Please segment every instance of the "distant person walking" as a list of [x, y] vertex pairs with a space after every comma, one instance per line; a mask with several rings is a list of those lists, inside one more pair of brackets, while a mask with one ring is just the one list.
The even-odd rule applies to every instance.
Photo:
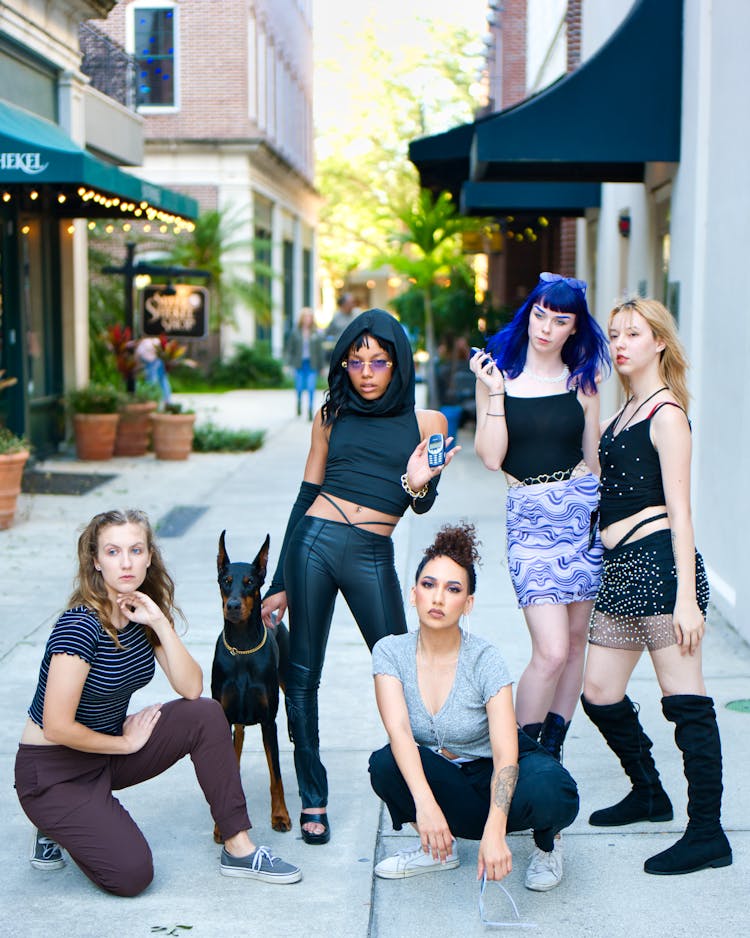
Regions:
[[652, 744], [640, 725], [637, 708], [624, 692], [645, 647], [649, 652], [662, 693], [662, 710], [667, 720], [675, 724], [675, 742], [681, 751], [688, 785], [688, 824], [684, 835], [673, 845], [645, 861], [644, 871], [660, 875], [680, 874], [732, 864], [732, 849], [721, 826], [722, 752], [713, 700], [707, 696], [702, 671], [702, 648], [709, 589], [703, 562], [695, 547], [690, 502], [691, 428], [688, 420], [687, 363], [671, 313], [655, 299], [636, 298], [615, 306], [609, 317], [609, 343], [614, 363], [628, 400], [606, 427], [600, 441], [601, 487], [599, 521], [604, 549], [603, 575], [592, 618], [582, 700], [583, 708], [619, 759], [633, 786], [621, 802], [593, 813], [588, 822], [595, 826], [620, 826], [638, 822], [672, 820], [673, 809], [651, 755]]
[[324, 367], [325, 362], [322, 336], [315, 324], [312, 308], [304, 307], [301, 312], [296, 327], [290, 332], [287, 340], [286, 357], [288, 363], [295, 373], [296, 411], [299, 417], [302, 412], [302, 397], [305, 392], [308, 398], [307, 415], [309, 420], [313, 420], [314, 408], [314, 395], [318, 375]]
[[146, 381], [158, 385], [161, 391], [162, 397], [165, 404], [170, 402], [172, 392], [165, 364], [158, 352], [161, 346], [159, 337], [153, 336], [143, 336], [136, 345], [135, 354], [144, 367]]

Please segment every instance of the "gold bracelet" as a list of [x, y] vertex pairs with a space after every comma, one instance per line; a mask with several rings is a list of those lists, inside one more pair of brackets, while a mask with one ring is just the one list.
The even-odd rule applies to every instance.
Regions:
[[489, 413], [489, 412], [485, 415], [487, 416], [491, 416], [496, 417], [494, 416], [500, 417], [504, 417], [505, 415], [505, 413], [504, 412], [500, 414], [494, 413]]
[[401, 485], [405, 492], [413, 499], [424, 498], [428, 494], [429, 486], [429, 482], [424, 485], [420, 490], [416, 492], [411, 489], [408, 480], [408, 474], [404, 473], [401, 477]]

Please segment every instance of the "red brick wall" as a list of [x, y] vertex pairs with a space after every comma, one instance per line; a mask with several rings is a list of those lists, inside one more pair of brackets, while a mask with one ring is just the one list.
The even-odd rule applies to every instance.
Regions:
[[503, 6], [501, 35], [502, 51], [502, 94], [501, 107], [505, 108], [517, 103], [526, 97], [526, 36], [527, 0], [505, 0]]

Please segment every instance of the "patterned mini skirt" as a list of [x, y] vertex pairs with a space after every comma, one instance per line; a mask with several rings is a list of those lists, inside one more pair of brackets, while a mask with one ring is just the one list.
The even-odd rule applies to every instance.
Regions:
[[507, 555], [509, 572], [520, 607], [537, 604], [568, 604], [595, 598], [600, 583], [602, 550], [597, 532], [590, 547], [591, 516], [598, 503], [599, 480], [591, 473], [564, 481], [509, 488], [507, 498]]
[[[604, 552], [602, 580], [591, 621], [589, 637], [590, 643], [606, 647], [630, 650], [642, 650], [644, 646], [653, 651], [676, 644], [672, 618], [677, 592], [677, 579], [671, 540], [671, 531], [664, 528], [635, 541]], [[698, 605], [705, 617], [709, 600], [709, 587], [701, 555], [696, 550], [696, 593]]]

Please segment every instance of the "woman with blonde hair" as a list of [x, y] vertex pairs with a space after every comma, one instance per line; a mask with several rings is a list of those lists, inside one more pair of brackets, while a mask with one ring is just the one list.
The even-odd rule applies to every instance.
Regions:
[[609, 316], [609, 342], [614, 365], [627, 396], [625, 404], [606, 427], [600, 441], [601, 486], [599, 525], [604, 552], [602, 580], [592, 616], [582, 706], [621, 762], [633, 788], [618, 804], [594, 812], [588, 821], [595, 826], [619, 826], [642, 821], [670, 821], [674, 812], [651, 755], [651, 741], [641, 728], [637, 708], [626, 695], [627, 684], [645, 646], [649, 651], [662, 693], [662, 709], [666, 719], [675, 724], [675, 740], [682, 753], [688, 788], [688, 826], [680, 841], [644, 862], [646, 873], [672, 875], [732, 864], [732, 851], [720, 823], [722, 784], [721, 747], [713, 700], [705, 694], [701, 655], [709, 590], [702, 559], [695, 548], [690, 502], [691, 435], [687, 412], [686, 360], [671, 313], [655, 299], [634, 298], [617, 305]]
[[[106, 892], [133, 897], [145, 889], [153, 878], [153, 859], [146, 838], [112, 792], [155, 777], [189, 753], [199, 783], [224, 842], [220, 864], [221, 874], [283, 884], [301, 880], [300, 869], [274, 856], [267, 847], [255, 847], [248, 835], [250, 824], [228, 723], [220, 704], [202, 696], [202, 670], [186, 649], [174, 628], [174, 584], [164, 564], [146, 514], [136, 510], [114, 510], [97, 514], [79, 537], [77, 581], [66, 611], [59, 616], [46, 645], [35, 692], [16, 756], [15, 785], [22, 808], [35, 826], [31, 866], [47, 872], [64, 866], [63, 847], [87, 877]], [[131, 694], [151, 682], [158, 661], [178, 699], [127, 714]]]

